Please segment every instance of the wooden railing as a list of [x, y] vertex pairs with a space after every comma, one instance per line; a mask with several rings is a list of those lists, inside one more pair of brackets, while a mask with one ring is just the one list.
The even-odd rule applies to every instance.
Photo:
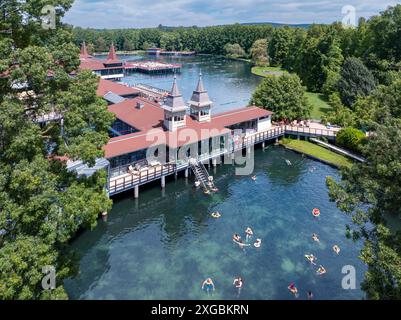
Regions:
[[318, 136], [335, 137], [338, 131], [337, 130], [323, 129], [314, 128], [306, 127], [302, 127], [287, 125], [284, 126], [286, 134], [300, 134], [312, 136]]
[[162, 166], [152, 167], [145, 170], [139, 171], [135, 174], [136, 173], [128, 173], [110, 180], [108, 188], [109, 195], [113, 195], [124, 191], [132, 188], [137, 185], [142, 185], [173, 173], [176, 171], [174, 164], [166, 164]]
[[[198, 157], [198, 161], [203, 161], [229, 153], [235, 152], [256, 144], [282, 136], [285, 134], [300, 134], [312, 136], [318, 136], [335, 137], [337, 133], [337, 130], [310, 128], [306, 127], [299, 127], [286, 125], [284, 126], [278, 126], [270, 129], [245, 136], [240, 137], [238, 141], [233, 141], [227, 150], [225, 147], [219, 150], [215, 150], [210, 154], [203, 154]], [[108, 189], [110, 196], [132, 188], [138, 185], [142, 185], [165, 176], [175, 173], [178, 170], [188, 167], [189, 163], [185, 159], [175, 163], [171, 163], [150, 168], [137, 172], [137, 174], [132, 174], [127, 172], [127, 165], [119, 167], [110, 170], [110, 179]]]

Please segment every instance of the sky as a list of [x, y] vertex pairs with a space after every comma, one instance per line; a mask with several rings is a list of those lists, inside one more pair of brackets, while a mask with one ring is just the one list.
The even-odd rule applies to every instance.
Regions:
[[352, 12], [346, 7], [346, 13], [341, 12], [344, 6], [352, 6], [355, 10], [356, 22], [359, 17], [368, 17], [378, 14], [389, 6], [395, 5], [401, 1], [373, 0], [300, 0], [296, 1], [286, 0], [75, 0], [74, 5], [62, 20], [75, 26], [98, 28], [133, 28], [156, 27], [160, 24], [168, 26], [206, 26], [236, 23], [263, 22], [271, 22], [291, 24], [308, 23], [330, 23], [336, 21], [343, 21], [344, 17], [352, 19]]

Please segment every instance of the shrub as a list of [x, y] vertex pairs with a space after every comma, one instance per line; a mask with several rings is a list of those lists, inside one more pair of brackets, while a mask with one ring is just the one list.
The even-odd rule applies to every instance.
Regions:
[[354, 151], [359, 152], [361, 144], [365, 141], [366, 137], [366, 135], [361, 131], [355, 128], [349, 127], [350, 128], [345, 128], [340, 130], [337, 135], [336, 138], [336, 144], [350, 150]]

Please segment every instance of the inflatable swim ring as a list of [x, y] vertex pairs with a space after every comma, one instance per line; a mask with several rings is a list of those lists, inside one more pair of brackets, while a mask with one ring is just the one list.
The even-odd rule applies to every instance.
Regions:
[[314, 208], [312, 211], [312, 215], [315, 217], [321, 216], [320, 215], [320, 210], [318, 208]]

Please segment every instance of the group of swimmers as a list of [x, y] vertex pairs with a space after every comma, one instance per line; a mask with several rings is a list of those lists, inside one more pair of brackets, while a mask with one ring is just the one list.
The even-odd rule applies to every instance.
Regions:
[[[232, 237], [233, 242], [237, 244], [241, 248], [247, 247], [251, 246], [251, 244], [244, 242], [240, 236], [236, 232]], [[248, 241], [252, 238], [253, 234], [254, 234], [252, 229], [249, 227], [247, 227], [245, 231], [246, 237], [246, 241]], [[261, 245], [262, 240], [259, 238], [258, 237], [254, 243], [253, 242], [254, 247], [259, 248]]]
[[[202, 282], [202, 284], [201, 288], [208, 293], [215, 291], [215, 285], [211, 278], [208, 278]], [[238, 290], [238, 296], [243, 286], [243, 281], [241, 277], [236, 277], [233, 282], [233, 286]]]
[[[295, 285], [292, 281], [288, 287], [289, 291], [296, 297], [298, 297], [298, 290]], [[312, 265], [316, 265], [315, 261], [317, 260], [317, 257], [312, 254], [306, 254], [305, 257]], [[327, 273], [327, 270], [322, 266], [324, 265], [319, 265], [319, 267], [316, 272], [317, 275], [323, 275]], [[338, 255], [341, 251], [339, 246], [336, 243], [332, 248], [334, 252]], [[319, 243], [320, 241], [318, 236], [315, 232], [312, 235], [312, 240]], [[308, 299], [312, 299], [313, 295], [311, 291], [308, 291], [307, 295]]]

